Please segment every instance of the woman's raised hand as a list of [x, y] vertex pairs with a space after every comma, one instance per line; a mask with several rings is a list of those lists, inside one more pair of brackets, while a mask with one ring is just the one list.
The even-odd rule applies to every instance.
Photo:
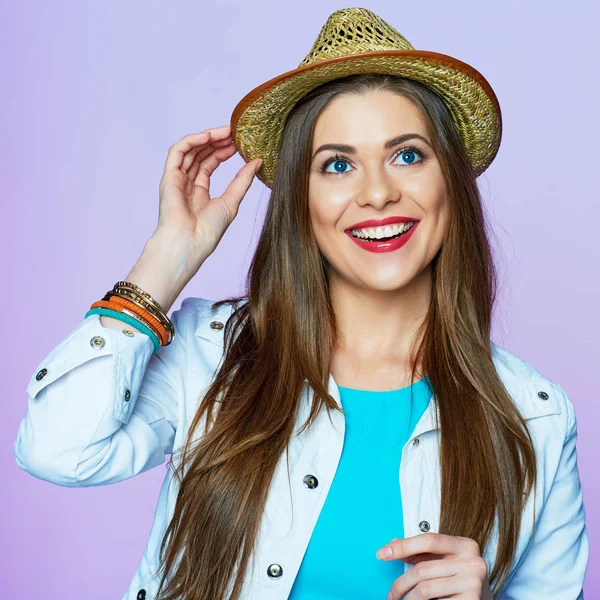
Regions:
[[231, 136], [230, 127], [226, 125], [197, 133], [188, 134], [170, 147], [160, 185], [159, 221], [154, 235], [161, 238], [163, 234], [175, 237], [187, 246], [200, 262], [207, 258], [216, 248], [226, 230], [237, 214], [240, 204], [262, 163], [262, 159], [255, 159], [244, 165], [229, 184], [221, 196], [210, 198], [210, 177], [219, 165], [235, 154], [237, 150]]

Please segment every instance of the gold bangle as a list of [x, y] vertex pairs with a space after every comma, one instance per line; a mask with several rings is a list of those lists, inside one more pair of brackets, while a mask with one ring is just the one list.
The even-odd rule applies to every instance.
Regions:
[[[133, 283], [125, 281], [118, 281], [113, 288], [116, 291], [127, 291], [142, 297], [138, 299], [143, 303], [146, 302], [155, 309], [156, 312], [161, 315], [162, 319], [158, 319], [164, 321], [166, 326], [171, 323], [167, 315], [159, 303], [151, 297], [152, 296]], [[171, 328], [172, 330], [172, 323]]]
[[137, 293], [145, 299], [156, 308], [157, 311], [162, 313], [166, 316], [165, 312], [159, 303], [149, 294], [136, 285], [131, 282], [125, 281], [120, 281], [115, 284], [115, 289], [120, 288], [124, 288], [129, 289]]

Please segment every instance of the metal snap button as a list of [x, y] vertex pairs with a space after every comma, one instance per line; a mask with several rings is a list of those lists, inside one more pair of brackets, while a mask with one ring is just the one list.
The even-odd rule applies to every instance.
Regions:
[[429, 522], [425, 521], [421, 521], [419, 524], [419, 529], [423, 532], [427, 532], [430, 530], [430, 526]]
[[38, 381], [44, 378], [47, 373], [47, 369], [45, 368], [43, 368], [37, 372], [36, 376], [36, 380], [38, 380]]
[[275, 579], [279, 578], [282, 576], [283, 570], [280, 564], [271, 564], [267, 569], [267, 573], [270, 578]]
[[418, 446], [420, 443], [420, 439], [418, 437], [413, 440], [413, 446]]
[[131, 394], [130, 390], [128, 389], [126, 389], [124, 395], [124, 397], [125, 401], [129, 401]]
[[133, 337], [134, 335], [134, 333], [130, 330], [121, 330], [123, 334], [129, 337]]
[[306, 487], [310, 489], [315, 489], [318, 485], [318, 479], [314, 476], [310, 474], [308, 474], [303, 478], [303, 482]]
[[142, 589], [139, 590], [137, 594], [137, 600], [145, 600], [146, 598], [146, 590], [142, 588]]
[[103, 337], [99, 336], [95, 336], [91, 338], [90, 343], [91, 346], [96, 349], [100, 349], [105, 345], [105, 341]]
[[213, 321], [210, 323], [210, 327], [213, 329], [223, 329], [224, 325], [222, 322], [218, 321]]
[[545, 391], [539, 391], [538, 393], [538, 397], [540, 397], [543, 401], [548, 400], [549, 396]]

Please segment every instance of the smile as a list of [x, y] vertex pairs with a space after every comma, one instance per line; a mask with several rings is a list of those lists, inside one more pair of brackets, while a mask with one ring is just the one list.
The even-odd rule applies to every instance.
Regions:
[[384, 241], [398, 237], [410, 229], [415, 223], [414, 221], [410, 221], [379, 227], [373, 227], [357, 229], [351, 229], [350, 231], [353, 236], [362, 239], [373, 241], [381, 240]]
[[350, 230], [345, 233], [360, 247], [368, 251], [377, 253], [394, 251], [405, 245], [411, 238], [418, 225], [418, 222], [404, 223], [392, 227], [388, 226], [381, 228], [368, 228], [356, 230]]

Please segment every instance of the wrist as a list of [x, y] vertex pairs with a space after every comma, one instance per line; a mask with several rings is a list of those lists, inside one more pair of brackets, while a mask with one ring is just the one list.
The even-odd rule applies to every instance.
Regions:
[[194, 265], [189, 248], [181, 240], [161, 235], [152, 238], [147, 242], [140, 257], [126, 279], [137, 285], [153, 297], [163, 309], [167, 313], [181, 292], [194, 275], [197, 269]]
[[173, 231], [158, 228], [147, 241], [143, 251], [153, 255], [163, 256], [172, 264], [176, 262], [179, 266], [182, 272], [188, 271], [190, 278], [191, 278], [210, 254], [203, 249], [197, 242], [191, 241], [185, 236]]

